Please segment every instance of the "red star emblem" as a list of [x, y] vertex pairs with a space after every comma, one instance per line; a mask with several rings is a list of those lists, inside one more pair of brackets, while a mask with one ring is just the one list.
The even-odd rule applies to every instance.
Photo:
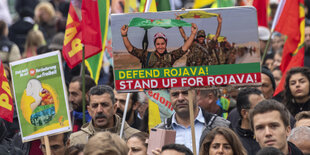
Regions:
[[202, 16], [200, 15], [196, 14], [195, 13], [193, 17], [196, 18], [200, 18]]

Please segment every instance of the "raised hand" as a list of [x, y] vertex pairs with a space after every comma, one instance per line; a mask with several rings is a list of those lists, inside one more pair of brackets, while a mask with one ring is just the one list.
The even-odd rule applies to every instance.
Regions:
[[191, 32], [192, 34], [196, 34], [198, 30], [197, 25], [194, 23], [192, 23]]
[[126, 34], [127, 36], [128, 29], [128, 25], [123, 25], [121, 28], [121, 35], [125, 36]]
[[222, 24], [222, 18], [220, 14], [217, 16], [217, 19], [220, 24], [221, 22]]

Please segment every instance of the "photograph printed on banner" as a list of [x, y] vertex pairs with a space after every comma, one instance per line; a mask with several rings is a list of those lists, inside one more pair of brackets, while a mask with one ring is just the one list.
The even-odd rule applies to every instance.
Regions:
[[[256, 14], [256, 10], [252, 7], [238, 7], [234, 8], [193, 10], [144, 13], [118, 14], [112, 15], [111, 19], [113, 56], [114, 59], [115, 83], [117, 90], [131, 90], [180, 87], [200, 87], [216, 85], [251, 84], [260, 82], [260, 55]], [[195, 78], [191, 83], [189, 76]], [[248, 70], [250, 66], [253, 70]]]

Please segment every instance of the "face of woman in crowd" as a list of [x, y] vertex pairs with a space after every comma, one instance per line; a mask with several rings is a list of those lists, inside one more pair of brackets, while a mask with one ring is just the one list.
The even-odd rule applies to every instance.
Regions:
[[231, 146], [223, 135], [219, 134], [217, 134], [211, 144], [209, 150], [209, 155], [233, 155], [233, 151]]
[[295, 99], [302, 99], [309, 96], [309, 79], [308, 81], [307, 77], [300, 73], [297, 73], [292, 75], [289, 81], [289, 87], [291, 91], [292, 95]]
[[146, 155], [147, 153], [147, 149], [142, 141], [136, 137], [134, 137], [130, 138], [127, 142], [127, 146], [129, 147], [129, 150], [128, 155]]
[[282, 57], [280, 54], [276, 53], [274, 57], [273, 67], [275, 68], [276, 66], [280, 66], [281, 65]]
[[281, 37], [279, 36], [275, 36], [272, 40], [272, 47], [274, 51], [276, 51], [280, 49], [280, 47], [281, 49], [283, 45], [283, 41]]
[[274, 77], [275, 81], [276, 87], [278, 86], [282, 77], [282, 72], [279, 70], [274, 70], [272, 73]]

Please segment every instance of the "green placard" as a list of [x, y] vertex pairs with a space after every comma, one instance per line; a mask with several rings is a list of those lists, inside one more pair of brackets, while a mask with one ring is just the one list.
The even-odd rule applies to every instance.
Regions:
[[19, 122], [21, 129], [23, 142], [30, 141], [46, 135], [53, 134], [66, 131], [71, 130], [70, 119], [67, 100], [66, 91], [61, 62], [60, 55], [58, 51], [33, 57], [10, 63], [15, 101], [16, 108], [18, 113]]

